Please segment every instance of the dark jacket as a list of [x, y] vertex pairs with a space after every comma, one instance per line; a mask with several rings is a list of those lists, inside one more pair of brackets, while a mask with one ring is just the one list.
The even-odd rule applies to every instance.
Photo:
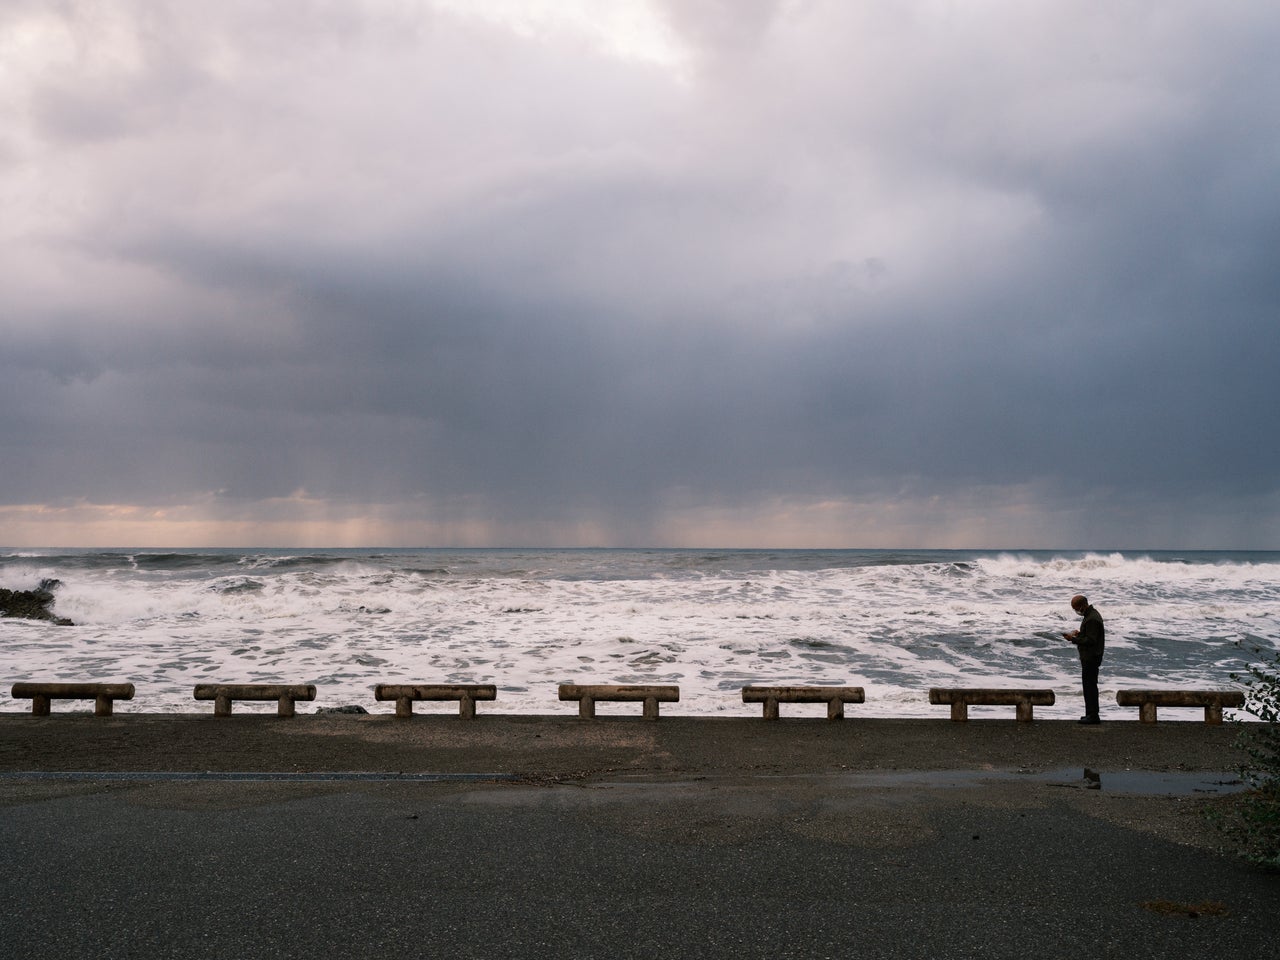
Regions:
[[1094, 606], [1090, 605], [1085, 608], [1078, 636], [1075, 641], [1078, 645], [1081, 662], [1095, 661], [1100, 662], [1103, 657], [1105, 641], [1105, 630], [1102, 618]]

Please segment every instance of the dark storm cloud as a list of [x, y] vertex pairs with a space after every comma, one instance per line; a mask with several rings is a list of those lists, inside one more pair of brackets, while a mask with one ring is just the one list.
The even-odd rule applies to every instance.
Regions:
[[[1266, 438], [1279, 400], [1277, 108], [1256, 91], [1275, 89], [1279, 17], [1262, 6], [1079, 9], [993, 5], [943, 16], [926, 5], [661, 4], [674, 44], [671, 63], [621, 57], [571, 34], [524, 31], [423, 6], [167, 7], [165, 12], [18, 8], [0, 26], [25, 53], [0, 150], [0, 190], [16, 216], [0, 230], [3, 334], [0, 442], [24, 455], [0, 476], [0, 502], [184, 503], [206, 494], [227, 508], [305, 491], [329, 503], [463, 504], [495, 525], [596, 523], [606, 537], [650, 540], [671, 503], [744, 511], [764, 502], [955, 503], [987, 543], [1265, 545], [1277, 531], [1278, 453]], [[1016, 488], [1042, 518], [984, 528]], [[901, 536], [928, 543], [929, 530], [905, 526]]]

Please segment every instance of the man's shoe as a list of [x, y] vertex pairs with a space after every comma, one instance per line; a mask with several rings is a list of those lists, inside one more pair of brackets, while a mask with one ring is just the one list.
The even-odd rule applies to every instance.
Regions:
[[1079, 719], [1078, 723], [1084, 725], [1093, 725], [1100, 724], [1102, 720], [1097, 716], [1086, 715]]

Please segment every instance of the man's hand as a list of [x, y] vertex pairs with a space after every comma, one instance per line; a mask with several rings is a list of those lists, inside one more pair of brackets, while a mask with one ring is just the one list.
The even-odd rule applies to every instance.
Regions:
[[1067, 632], [1062, 633], [1064, 639], [1074, 642], [1076, 642], [1079, 636], [1079, 630], [1078, 629]]

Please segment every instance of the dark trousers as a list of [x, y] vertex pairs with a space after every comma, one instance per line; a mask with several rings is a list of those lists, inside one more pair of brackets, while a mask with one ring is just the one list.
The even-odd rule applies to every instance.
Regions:
[[1098, 682], [1101, 659], [1093, 659], [1081, 660], [1081, 670], [1083, 694], [1085, 705], [1085, 715], [1091, 717], [1099, 717], [1099, 699]]

